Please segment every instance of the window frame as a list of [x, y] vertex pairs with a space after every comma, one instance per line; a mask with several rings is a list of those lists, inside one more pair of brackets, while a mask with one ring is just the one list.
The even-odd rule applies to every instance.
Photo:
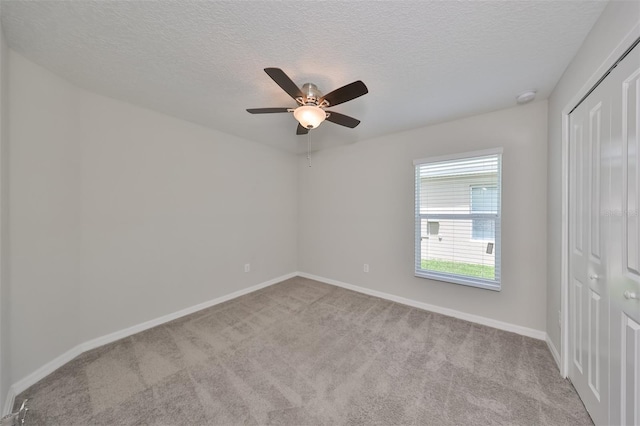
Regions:
[[[502, 161], [503, 147], [491, 149], [418, 159], [414, 160], [415, 210], [415, 238], [414, 275], [419, 278], [423, 278], [496, 291], [501, 291], [502, 278], [501, 267], [502, 201]], [[472, 214], [470, 205], [468, 214], [421, 214], [420, 209], [421, 184], [420, 167], [425, 164], [467, 159], [474, 159], [491, 156], [497, 157], [498, 162], [497, 173], [498, 205], [496, 214]], [[487, 219], [485, 218], [495, 219], [495, 237], [494, 246], [495, 256], [494, 265], [496, 273], [493, 280], [437, 271], [426, 270], [421, 268], [421, 224], [423, 220], [432, 221], [451, 219], [460, 220]]]

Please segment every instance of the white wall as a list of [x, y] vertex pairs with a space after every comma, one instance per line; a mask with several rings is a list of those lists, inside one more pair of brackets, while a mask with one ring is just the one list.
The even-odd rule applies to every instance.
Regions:
[[12, 382], [79, 343], [77, 310], [82, 306], [80, 275], [80, 142], [77, 136], [75, 116], [77, 112], [77, 92], [74, 87], [11, 52], [10, 57], [10, 175], [9, 204], [11, 249], [10, 258], [11, 310], [10, 326]]
[[[545, 330], [546, 222], [546, 171], [547, 103], [543, 101], [536, 103], [365, 141], [339, 148], [313, 153], [311, 169], [307, 165], [306, 158], [299, 158], [299, 271], [439, 306], [539, 330]], [[492, 148], [503, 146], [503, 219], [502, 292], [496, 292], [414, 277], [414, 159]], [[370, 263], [370, 273], [363, 273], [363, 263]]]
[[640, 24], [640, 2], [635, 1], [610, 1], [558, 83], [549, 99], [548, 124], [548, 187], [547, 234], [548, 238], [547, 253], [548, 266], [547, 283], [547, 320], [546, 330], [555, 348], [560, 349], [560, 329], [557, 316], [561, 306], [561, 272], [562, 174], [562, 111], [576, 95], [585, 95], [587, 87], [583, 87], [603, 63], [611, 66], [616, 57], [610, 57], [612, 52], [633, 29], [640, 36], [637, 25]]
[[8, 60], [9, 50], [5, 43], [3, 32], [0, 25], [0, 407], [2, 407], [11, 384], [10, 369], [9, 321], [10, 303], [9, 268], [8, 261], [9, 257], [8, 212], [8, 184], [9, 166], [8, 148], [9, 142], [8, 133], [9, 129], [8, 112], [8, 83], [9, 79]]
[[[79, 122], [82, 143], [83, 285], [88, 296], [83, 307], [87, 337], [105, 334], [296, 271], [297, 261], [296, 245], [297, 215], [296, 201], [297, 173], [295, 155], [283, 152], [88, 92], [82, 92], [80, 103], [83, 107]], [[251, 263], [251, 273], [244, 273], [244, 263]]]
[[[14, 383], [79, 343], [168, 314], [295, 271], [297, 258], [296, 156], [81, 90], [11, 51], [10, 111], [11, 177], [10, 205], [11, 211], [12, 379]], [[251, 263], [253, 271], [244, 274], [243, 263]]]

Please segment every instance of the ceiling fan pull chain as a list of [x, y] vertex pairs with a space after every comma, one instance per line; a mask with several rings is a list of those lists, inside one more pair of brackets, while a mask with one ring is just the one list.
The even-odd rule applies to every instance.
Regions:
[[310, 150], [310, 133], [307, 133], [308, 139], [307, 149], [307, 153], [308, 167], [311, 167]]

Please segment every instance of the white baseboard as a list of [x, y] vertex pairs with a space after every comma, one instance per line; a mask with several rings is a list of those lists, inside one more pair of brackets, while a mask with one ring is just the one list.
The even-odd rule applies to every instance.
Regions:
[[559, 371], [562, 371], [560, 357], [559, 352], [554, 344], [550, 338], [548, 334], [546, 334], [545, 340], [550, 351], [558, 367]]
[[[31, 386], [36, 383], [79, 355], [83, 352], [82, 344], [76, 346], [42, 366], [27, 376], [12, 385], [9, 390], [9, 395], [12, 395], [12, 399]], [[6, 410], [6, 405], [4, 415], [8, 414], [11, 412]], [[9, 410], [12, 408], [13, 402], [12, 402]]]
[[457, 318], [498, 329], [541, 340], [546, 340], [546, 332], [505, 322], [468, 313], [425, 303], [402, 297], [362, 287], [315, 275], [302, 272], [298, 272], [299, 276], [333, 285], [361, 293], [377, 297], [413, 307]]
[[11, 387], [8, 391], [3, 408], [2, 415], [0, 415], [0, 417], [2, 417], [12, 412], [13, 407], [16, 394], [14, 393], [12, 388]]
[[68, 362], [82, 353], [135, 334], [201, 310], [227, 301], [244, 295], [297, 276], [297, 273], [290, 273], [212, 300], [198, 304], [128, 328], [105, 335], [82, 343], [76, 346], [42, 366], [32, 373], [13, 384], [9, 390], [3, 412], [3, 416], [10, 413], [13, 405], [14, 398], [22, 392]]

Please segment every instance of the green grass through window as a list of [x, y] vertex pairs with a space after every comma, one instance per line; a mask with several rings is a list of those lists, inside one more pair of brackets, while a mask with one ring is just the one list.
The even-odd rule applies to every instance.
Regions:
[[488, 279], [495, 279], [495, 266], [457, 262], [441, 260], [432, 260], [422, 259], [421, 264], [421, 268], [425, 270], [450, 273], [466, 276]]

